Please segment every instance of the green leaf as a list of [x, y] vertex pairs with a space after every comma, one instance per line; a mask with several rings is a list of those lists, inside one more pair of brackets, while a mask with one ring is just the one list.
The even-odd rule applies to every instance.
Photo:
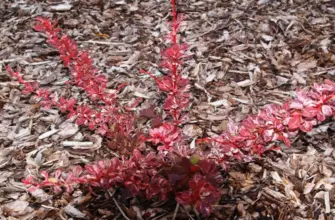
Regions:
[[200, 156], [198, 155], [192, 155], [190, 158], [190, 163], [191, 161], [192, 165], [196, 165], [200, 160]]

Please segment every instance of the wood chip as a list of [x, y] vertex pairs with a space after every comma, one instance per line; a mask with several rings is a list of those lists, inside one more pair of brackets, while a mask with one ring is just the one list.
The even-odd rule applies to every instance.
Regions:
[[249, 79], [246, 80], [242, 81], [241, 81], [236, 84], [241, 87], [246, 87], [254, 84], [254, 82]]
[[55, 134], [60, 130], [56, 129], [55, 130], [51, 130], [44, 133], [39, 136], [39, 137], [37, 138], [41, 140], [51, 136], [54, 134]]
[[330, 213], [330, 209], [331, 205], [330, 207], [330, 201], [329, 192], [327, 192], [329, 191], [325, 192], [324, 196], [325, 208], [325, 212], [326, 214]]
[[93, 142], [85, 142], [69, 141], [63, 141], [62, 144], [63, 146], [67, 146], [71, 147], [76, 146], [92, 146], [93, 144]]
[[60, 4], [56, 5], [50, 6], [50, 9], [54, 11], [62, 12], [63, 11], [67, 11], [71, 10], [72, 6], [73, 5], [67, 4]]

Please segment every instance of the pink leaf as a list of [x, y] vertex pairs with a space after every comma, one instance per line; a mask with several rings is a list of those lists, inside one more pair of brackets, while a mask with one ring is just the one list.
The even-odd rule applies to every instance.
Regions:
[[303, 109], [303, 113], [302, 113], [304, 117], [309, 118], [313, 118], [318, 114], [319, 110], [317, 108], [313, 107], [307, 107]]
[[305, 106], [301, 103], [297, 101], [293, 101], [291, 102], [289, 107], [292, 109], [303, 109], [304, 107]]
[[46, 171], [42, 171], [40, 172], [41, 176], [42, 176], [46, 179], [44, 180], [48, 180], [49, 179], [49, 175]]
[[331, 106], [327, 105], [323, 105], [322, 108], [322, 113], [326, 116], [332, 116], [333, 112], [333, 108]]
[[58, 180], [59, 179], [60, 179], [62, 172], [59, 168], [57, 171], [56, 169], [54, 176], [56, 177], [54, 178]]
[[264, 131], [263, 136], [264, 141], [268, 142], [272, 141], [274, 134], [274, 130], [272, 129], [268, 129]]
[[323, 114], [321, 113], [323, 112], [318, 112], [317, 116], [317, 120], [320, 122], [323, 122], [326, 118], [327, 117]]
[[304, 132], [310, 132], [312, 129], [312, 122], [310, 121], [305, 121], [305, 122], [301, 124], [300, 129], [301, 130]]
[[289, 118], [288, 127], [291, 130], [295, 130], [299, 128], [301, 123], [301, 117], [298, 113], [297, 115], [294, 115]]

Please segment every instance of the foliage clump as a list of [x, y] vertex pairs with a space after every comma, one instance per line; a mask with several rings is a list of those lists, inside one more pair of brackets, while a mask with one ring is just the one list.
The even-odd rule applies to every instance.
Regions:
[[[191, 148], [187, 139], [182, 133], [182, 125], [188, 121], [187, 111], [189, 107], [191, 98], [189, 80], [181, 72], [188, 46], [184, 43], [179, 43], [177, 36], [178, 30], [182, 17], [176, 13], [175, 1], [171, 0], [172, 12], [172, 21], [168, 47], [162, 51], [162, 60], [161, 67], [166, 71], [166, 75], [159, 77], [149, 72], [142, 70], [142, 74], [147, 74], [156, 82], [159, 89], [166, 97], [162, 108], [168, 117], [157, 126], [149, 128], [147, 133], [136, 124], [138, 117], [131, 109], [138, 104], [137, 100], [126, 106], [122, 106], [118, 101], [118, 93], [127, 84], [120, 84], [112, 93], [107, 87], [108, 78], [104, 75], [99, 74], [87, 52], [80, 50], [70, 37], [61, 33], [61, 29], [57, 28], [56, 24], [45, 18], [37, 18], [35, 30], [46, 34], [48, 43], [58, 51], [65, 67], [69, 69], [72, 79], [69, 83], [82, 89], [92, 101], [92, 105], [80, 104], [73, 97], [67, 98], [40, 87], [37, 83], [25, 81], [21, 75], [8, 66], [6, 70], [24, 86], [23, 94], [33, 94], [35, 98], [43, 107], [56, 108], [70, 117], [75, 117], [77, 125], [84, 125], [98, 134], [103, 135], [113, 148], [120, 151], [127, 148], [129, 154], [120, 158], [116, 157], [94, 162], [83, 167], [79, 166], [75, 167], [71, 171], [63, 172], [59, 169], [51, 175], [45, 171], [41, 171], [42, 181], [37, 177], [29, 176], [22, 181], [29, 186], [30, 192], [38, 188], [50, 187], [54, 193], [61, 193], [64, 189], [69, 192], [79, 185], [88, 186], [92, 192], [97, 188], [108, 190], [112, 188], [120, 190], [125, 198], [138, 196], [143, 198], [155, 200], [168, 200], [175, 199], [180, 204], [194, 207], [204, 216], [210, 215], [212, 205], [219, 201], [221, 196], [220, 186], [223, 182], [223, 177], [220, 172], [220, 167], [226, 169], [232, 159], [250, 161], [253, 157], [262, 155], [265, 151], [273, 149], [281, 142], [289, 147], [291, 138], [301, 132], [308, 132], [316, 125], [335, 115], [335, 84], [327, 79], [324, 84], [314, 84], [312, 88], [296, 91], [296, 98], [281, 105], [274, 104], [266, 106], [257, 114], [249, 116], [238, 125], [230, 122], [227, 131], [216, 137], [205, 137], [197, 142], [207, 144], [209, 150], [203, 151], [197, 148]], [[138, 146], [146, 145], [154, 146], [153, 150], [144, 150]]]

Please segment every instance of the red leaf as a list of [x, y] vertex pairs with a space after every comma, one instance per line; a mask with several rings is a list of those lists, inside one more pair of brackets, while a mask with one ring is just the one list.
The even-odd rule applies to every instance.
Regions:
[[301, 123], [301, 115], [299, 114], [295, 115], [294, 115], [289, 118], [288, 127], [291, 130], [295, 130], [299, 128]]
[[208, 203], [202, 202], [198, 202], [196, 206], [196, 208], [198, 211], [200, 213], [205, 217], [209, 216], [211, 211], [211, 207]]
[[313, 118], [318, 114], [319, 110], [315, 107], [307, 107], [303, 109], [303, 111], [302, 115], [307, 118]]
[[272, 129], [266, 129], [263, 133], [263, 138], [265, 142], [269, 142], [273, 140], [274, 134], [274, 130]]
[[329, 105], [323, 105], [322, 108], [322, 113], [326, 116], [332, 116], [333, 112], [333, 108]]
[[300, 129], [301, 130], [304, 132], [308, 132], [312, 131], [312, 126], [313, 126], [311, 121], [305, 121], [305, 122], [301, 124]]

